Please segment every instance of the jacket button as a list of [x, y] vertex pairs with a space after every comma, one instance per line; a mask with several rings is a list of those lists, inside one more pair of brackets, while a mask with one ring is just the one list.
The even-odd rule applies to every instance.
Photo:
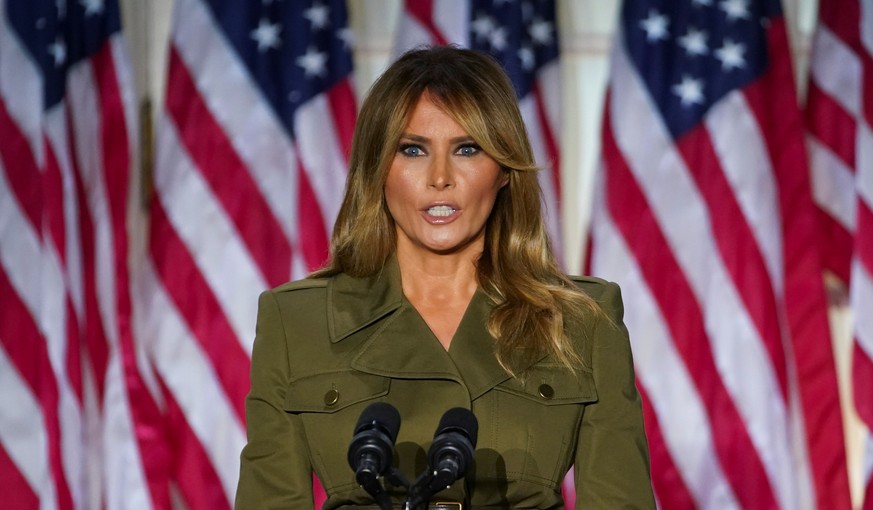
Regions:
[[339, 392], [335, 389], [331, 389], [325, 393], [324, 398], [324, 403], [328, 406], [332, 406], [338, 402], [339, 396]]
[[554, 397], [554, 389], [550, 385], [546, 384], [541, 384], [538, 389], [539, 395], [544, 399], [549, 400]]

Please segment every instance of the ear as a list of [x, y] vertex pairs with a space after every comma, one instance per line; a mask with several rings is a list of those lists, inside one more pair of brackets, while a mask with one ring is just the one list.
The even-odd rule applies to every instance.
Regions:
[[509, 178], [509, 173], [510, 171], [505, 168], [502, 168], [502, 169], [499, 188], [502, 188], [506, 186], [509, 182], [510, 176]]

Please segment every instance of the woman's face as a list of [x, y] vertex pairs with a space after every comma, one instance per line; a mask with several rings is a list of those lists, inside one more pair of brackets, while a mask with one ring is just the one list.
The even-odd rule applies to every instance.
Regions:
[[497, 162], [482, 150], [462, 127], [433, 103], [426, 91], [412, 110], [389, 171], [385, 187], [385, 197], [390, 212], [396, 224], [398, 250], [418, 250], [443, 254], [472, 248], [481, 252], [484, 246], [485, 225], [499, 191], [507, 182], [507, 178]]

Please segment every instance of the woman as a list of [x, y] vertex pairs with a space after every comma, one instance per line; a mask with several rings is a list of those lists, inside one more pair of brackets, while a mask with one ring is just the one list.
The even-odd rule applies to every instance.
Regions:
[[[399, 409], [402, 420], [395, 448], [395, 467], [412, 480], [426, 468], [428, 448], [443, 412], [456, 406], [473, 410], [479, 425], [474, 464], [466, 476], [438, 495], [439, 500], [463, 503], [464, 508], [563, 508], [560, 483], [574, 464], [578, 508], [654, 508], [639, 397], [634, 385], [631, 354], [617, 285], [592, 278], [568, 278], [557, 267], [543, 226], [536, 170], [511, 83], [492, 58], [469, 50], [440, 47], [409, 52], [394, 63], [372, 87], [357, 122], [346, 193], [333, 234], [330, 264], [305, 280], [286, 284], [261, 295], [252, 364], [252, 388], [247, 400], [248, 444], [243, 451], [237, 508], [304, 508], [312, 506], [311, 472], [317, 475], [329, 496], [324, 508], [377, 508], [369, 494], [358, 486], [347, 459], [348, 446], [360, 413], [372, 402], [385, 401]], [[406, 493], [398, 488], [392, 495], [398, 505]]]

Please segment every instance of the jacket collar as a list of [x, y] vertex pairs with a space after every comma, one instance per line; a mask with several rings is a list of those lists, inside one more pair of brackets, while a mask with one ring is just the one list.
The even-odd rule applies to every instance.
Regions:
[[417, 311], [403, 296], [399, 268], [396, 258], [392, 257], [380, 272], [370, 277], [354, 278], [341, 274], [333, 278], [328, 285], [328, 324], [331, 342], [339, 342], [365, 327], [382, 320], [374, 332], [364, 343], [352, 363], [353, 368], [365, 372], [388, 377], [417, 378], [437, 378], [455, 380], [466, 385], [473, 400], [510, 377], [497, 362], [493, 349], [493, 339], [487, 330], [487, 321], [494, 304], [481, 290], [475, 293], [454, 337], [449, 352], [445, 351]]

